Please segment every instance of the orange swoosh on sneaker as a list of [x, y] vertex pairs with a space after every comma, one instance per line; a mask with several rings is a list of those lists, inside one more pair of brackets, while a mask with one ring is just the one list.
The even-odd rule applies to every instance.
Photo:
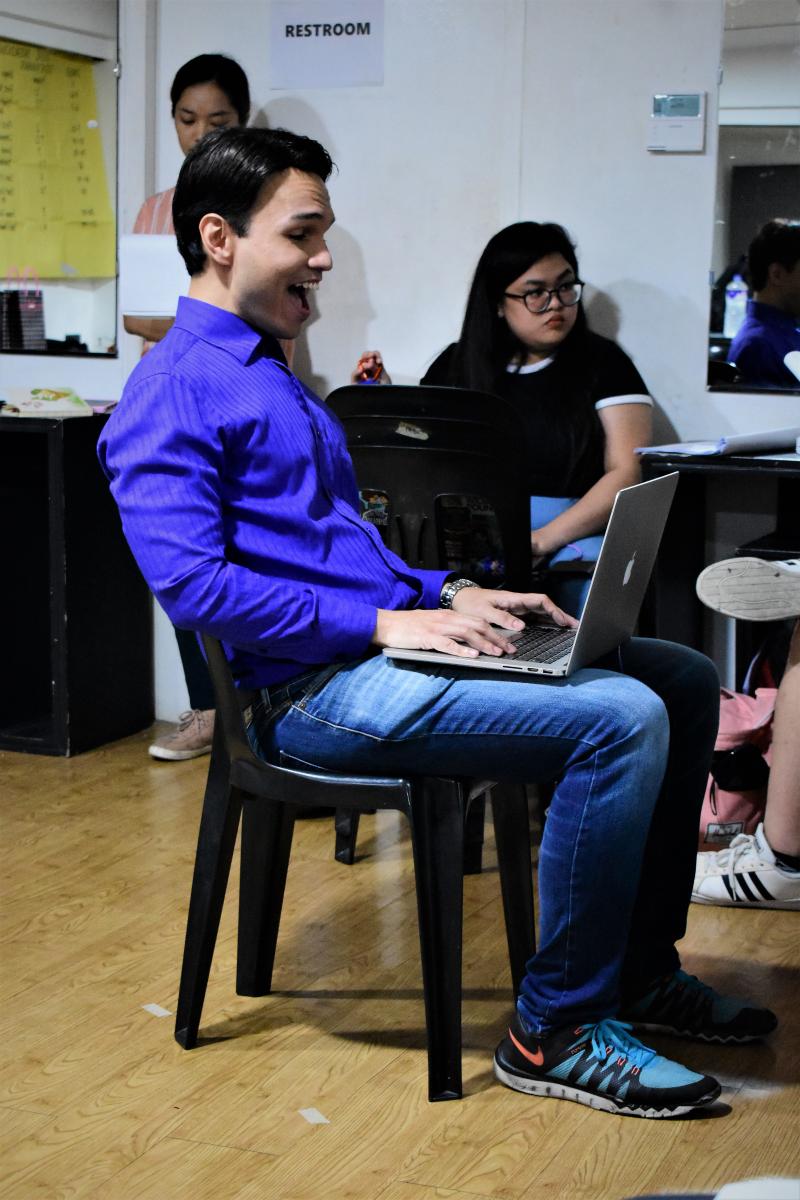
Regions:
[[527, 1049], [516, 1038], [509, 1028], [509, 1036], [513, 1043], [520, 1053], [534, 1065], [538, 1067], [543, 1066], [544, 1057], [541, 1045], [535, 1054]]

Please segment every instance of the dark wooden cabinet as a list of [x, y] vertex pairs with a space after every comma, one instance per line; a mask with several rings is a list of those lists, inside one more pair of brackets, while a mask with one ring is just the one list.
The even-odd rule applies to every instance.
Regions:
[[105, 417], [58, 419], [0, 417], [0, 542], [3, 570], [0, 646], [0, 748], [52, 755], [72, 755], [147, 727], [153, 719], [152, 613], [150, 595], [123, 537], [119, 516], [96, 456], [96, 445]]
[[[714, 456], [704, 457], [674, 456], [653, 451], [642, 456], [642, 473], [645, 480], [676, 471], [681, 475], [639, 625], [642, 634], [671, 640], [711, 653], [708, 634], [712, 616], [696, 597], [695, 582], [698, 574], [715, 556], [710, 551], [715, 523], [722, 511], [728, 514], [728, 528], [736, 531], [737, 521], [755, 511], [755, 501], [768, 532], [754, 541], [747, 534], [725, 553], [754, 554], [768, 558], [792, 558], [800, 554], [800, 459], [796, 456]], [[737, 620], [735, 636], [735, 685], [741, 688], [748, 665], [765, 638], [765, 624]]]

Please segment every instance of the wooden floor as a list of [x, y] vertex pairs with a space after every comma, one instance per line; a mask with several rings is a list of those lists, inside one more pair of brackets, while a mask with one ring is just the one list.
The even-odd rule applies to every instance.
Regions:
[[[745, 992], [776, 1008], [784, 1023], [768, 1045], [722, 1049], [658, 1039], [657, 1046], [696, 1068], [712, 1070], [725, 1084], [722, 1099], [706, 1116], [670, 1121], [625, 1120], [563, 1101], [531, 1099], [503, 1088], [491, 1076], [491, 1054], [509, 1012], [510, 996], [493, 841], [488, 827], [484, 874], [466, 880], [464, 992], [465, 1098], [460, 1102], [428, 1105], [413, 879], [406, 831], [396, 813], [363, 819], [358, 862], [350, 868], [334, 863], [332, 821], [314, 820], [298, 824], [272, 996], [258, 1000], [234, 996], [235, 876], [231, 884], [201, 1028], [207, 1042], [187, 1054], [172, 1039], [172, 1017], [145, 1010], [148, 1004], [173, 1012], [200, 802], [207, 760], [166, 765], [149, 760], [143, 735], [70, 760], [0, 754], [3, 880], [0, 1150], [2, 1197], [116, 1200], [446, 1200], [616, 1199], [656, 1191], [713, 1191], [727, 1180], [765, 1174], [800, 1175], [798, 1083], [800, 924], [797, 914], [692, 907], [684, 965], [716, 984]], [[302, 1110], [316, 1110], [326, 1123], [309, 1122]]]

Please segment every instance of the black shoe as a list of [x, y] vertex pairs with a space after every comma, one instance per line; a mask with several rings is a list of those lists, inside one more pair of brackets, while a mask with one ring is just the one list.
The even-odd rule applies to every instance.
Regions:
[[744, 1000], [722, 995], [681, 969], [658, 980], [643, 997], [634, 1003], [623, 1004], [621, 1017], [635, 1027], [655, 1032], [665, 1032], [710, 1042], [741, 1043], [763, 1038], [777, 1027], [778, 1019], [770, 1009], [751, 1006]]
[[582, 1026], [560, 1028], [540, 1037], [528, 1029], [519, 1014], [515, 1014], [507, 1034], [495, 1051], [494, 1071], [497, 1078], [511, 1088], [534, 1095], [572, 1100], [600, 1110], [625, 1115], [658, 1118], [681, 1115], [715, 1100], [720, 1093], [720, 1085], [714, 1078], [697, 1074], [645, 1047], [629, 1034], [630, 1026], [612, 1019]]

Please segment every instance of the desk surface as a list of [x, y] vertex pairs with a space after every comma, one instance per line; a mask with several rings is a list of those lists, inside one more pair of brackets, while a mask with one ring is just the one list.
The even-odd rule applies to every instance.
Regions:
[[800, 454], [785, 454], [780, 456], [756, 455], [686, 455], [663, 452], [648, 452], [641, 455], [644, 477], [650, 472], [657, 474], [676, 470], [682, 473], [716, 475], [731, 474], [766, 475], [786, 477], [800, 477]]

